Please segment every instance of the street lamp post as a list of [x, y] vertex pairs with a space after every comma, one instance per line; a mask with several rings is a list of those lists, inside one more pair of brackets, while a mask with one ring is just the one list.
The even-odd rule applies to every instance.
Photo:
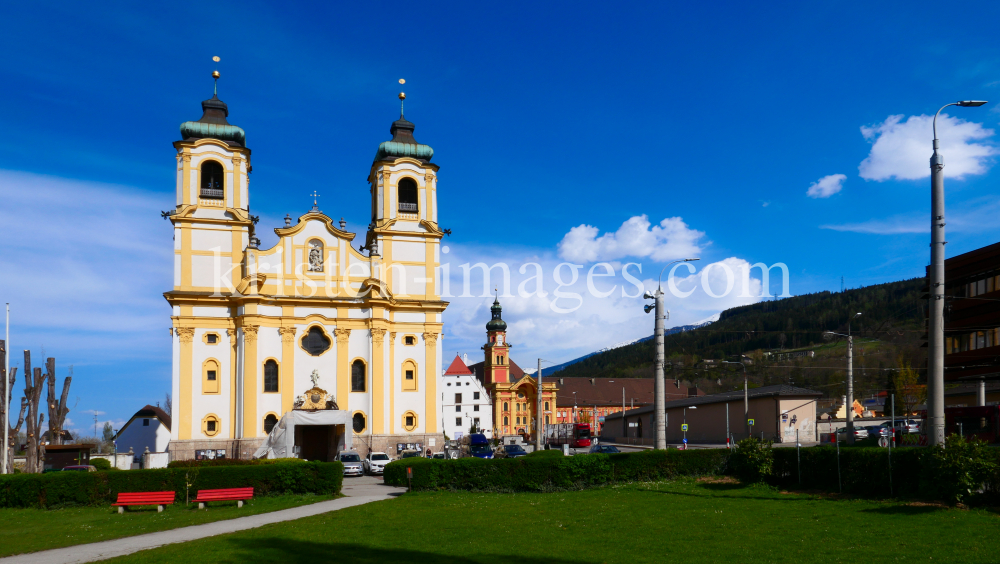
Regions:
[[644, 299], [655, 299], [654, 304], [648, 304], [644, 306], [646, 314], [655, 309], [654, 332], [655, 349], [654, 372], [655, 448], [663, 450], [667, 449], [665, 434], [665, 395], [664, 364], [665, 360], [664, 349], [664, 321], [666, 317], [664, 305], [662, 286], [662, 275], [666, 268], [676, 263], [696, 261], [700, 258], [687, 258], [670, 262], [663, 267], [658, 278], [658, 286], [655, 293], [645, 291]]
[[823, 332], [827, 336], [842, 336], [847, 338], [847, 366], [846, 373], [847, 395], [845, 404], [847, 421], [846, 432], [848, 445], [855, 443], [854, 428], [854, 414], [853, 405], [854, 401], [853, 384], [853, 338], [851, 334], [851, 321], [861, 316], [862, 312], [858, 312], [849, 320], [847, 334], [841, 334], [830, 331]]
[[948, 106], [975, 107], [985, 105], [987, 101], [967, 100], [947, 104], [941, 107], [935, 115], [933, 122], [933, 153], [930, 159], [932, 199], [930, 290], [928, 341], [928, 406], [930, 429], [927, 440], [931, 446], [944, 443], [945, 424], [944, 415], [944, 306], [945, 275], [944, 270], [945, 241], [943, 156], [938, 152], [939, 144], [936, 132], [936, 120], [941, 111]]
[[[738, 364], [742, 366], [744, 375], [744, 420], [747, 436], [750, 437], [749, 415], [748, 408], [748, 379], [745, 365], [743, 362], [723, 361], [724, 364]], [[727, 419], [728, 417], [728, 406], [727, 408]]]

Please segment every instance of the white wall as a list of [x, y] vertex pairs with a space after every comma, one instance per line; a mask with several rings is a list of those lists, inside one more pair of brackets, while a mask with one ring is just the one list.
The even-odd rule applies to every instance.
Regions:
[[[116, 442], [119, 453], [128, 452], [130, 448], [137, 454], [143, 453], [147, 447], [152, 452], [165, 452], [170, 439], [170, 431], [160, 423], [156, 417], [136, 417], [124, 429], [120, 431]], [[148, 421], [148, 426], [144, 425], [143, 421]]]

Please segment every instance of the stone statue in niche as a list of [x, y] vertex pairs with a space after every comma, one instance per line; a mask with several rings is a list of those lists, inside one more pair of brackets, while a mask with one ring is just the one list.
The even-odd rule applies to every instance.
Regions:
[[309, 265], [308, 272], [323, 272], [323, 246], [321, 242], [315, 240], [309, 241], [309, 253], [308, 255]]

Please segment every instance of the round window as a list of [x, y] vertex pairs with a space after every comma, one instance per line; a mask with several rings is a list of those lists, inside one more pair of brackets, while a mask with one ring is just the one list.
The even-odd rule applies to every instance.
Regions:
[[365, 416], [361, 413], [355, 413], [353, 416], [353, 429], [355, 433], [360, 433], [364, 431], [366, 426]]

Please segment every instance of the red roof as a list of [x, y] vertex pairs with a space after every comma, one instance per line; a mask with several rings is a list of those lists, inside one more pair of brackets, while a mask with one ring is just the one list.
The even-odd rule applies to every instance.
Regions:
[[457, 354], [454, 360], [445, 372], [445, 375], [473, 375], [473, 373]]

